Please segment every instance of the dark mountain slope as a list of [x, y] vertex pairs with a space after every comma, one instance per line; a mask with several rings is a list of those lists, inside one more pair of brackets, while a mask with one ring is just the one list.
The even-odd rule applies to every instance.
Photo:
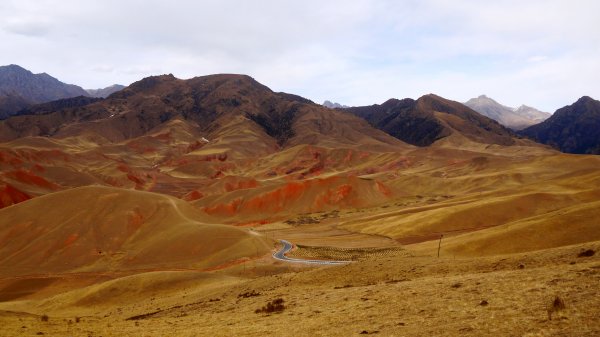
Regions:
[[142, 136], [160, 125], [177, 118], [188, 121], [202, 132], [213, 132], [231, 124], [235, 120], [242, 122], [239, 127], [252, 128], [248, 123], [259, 126], [267, 137], [271, 137], [281, 147], [303, 144], [339, 144], [354, 145], [358, 141], [377, 146], [401, 146], [405, 144], [368, 125], [363, 119], [340, 112], [331, 110], [298, 96], [274, 92], [247, 75], [219, 74], [180, 80], [171, 75], [152, 76], [139, 81], [101, 101], [86, 105], [62, 108], [40, 115], [15, 116], [0, 124], [0, 140], [9, 140], [30, 135], [42, 135], [59, 137], [74, 136], [92, 132], [114, 142]]
[[16, 113], [16, 115], [38, 115], [51, 113], [62, 109], [82, 107], [102, 100], [102, 98], [98, 98], [82, 96], [76, 96], [78, 97], [67, 98], [40, 104], [33, 105], [27, 108], [21, 110]]
[[542, 123], [532, 126], [523, 130], [521, 134], [542, 143], [550, 145], [564, 152], [579, 154], [600, 154], [600, 101], [584, 96], [571, 105], [563, 107], [555, 112], [552, 116]]
[[419, 146], [427, 146], [454, 133], [459, 133], [471, 140], [483, 143], [506, 145], [515, 144], [511, 132], [496, 122], [476, 112], [460, 103], [448, 100], [438, 96], [431, 94], [422, 97], [417, 100], [407, 99], [400, 100], [391, 99], [380, 105], [351, 108], [345, 110], [365, 119], [372, 125], [399, 139], [411, 144]]

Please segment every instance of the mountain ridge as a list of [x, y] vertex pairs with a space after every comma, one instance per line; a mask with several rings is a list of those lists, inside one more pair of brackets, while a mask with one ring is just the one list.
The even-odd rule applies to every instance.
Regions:
[[574, 103], [557, 110], [552, 116], [540, 124], [534, 125], [523, 130], [519, 133], [541, 143], [550, 145], [564, 152], [579, 154], [600, 154], [600, 111], [600, 101], [594, 99], [588, 96], [583, 96]]
[[88, 92], [76, 85], [64, 83], [46, 73], [35, 74], [15, 64], [5, 66], [0, 66], [0, 99], [0, 119], [3, 119], [16, 113], [20, 110], [34, 104], [44, 103], [56, 100], [80, 96], [88, 96]]
[[481, 95], [466, 102], [464, 104], [481, 114], [497, 121], [503, 125], [514, 130], [520, 130], [532, 125], [539, 123], [549, 117], [550, 113], [542, 112], [532, 107], [526, 105], [522, 105], [517, 108], [508, 107], [499, 103], [493, 99], [485, 95]]
[[125, 88], [126, 86], [118, 84], [114, 84], [104, 88], [94, 89], [85, 89], [86, 92], [92, 97], [101, 98], [105, 98], [116, 92], [117, 92]]
[[[416, 100], [406, 98], [401, 100], [395, 99], [390, 99], [380, 105], [375, 104], [370, 106], [349, 108], [344, 110], [364, 118], [372, 125], [403, 141], [416, 146], [428, 146], [439, 140], [449, 136], [454, 133], [459, 133], [474, 141], [493, 144], [510, 145], [515, 143], [511, 132], [493, 120], [479, 114], [458, 102], [452, 101], [433, 94], [427, 94]], [[458, 118], [458, 120], [452, 118], [448, 119], [443, 116], [450, 115]]]

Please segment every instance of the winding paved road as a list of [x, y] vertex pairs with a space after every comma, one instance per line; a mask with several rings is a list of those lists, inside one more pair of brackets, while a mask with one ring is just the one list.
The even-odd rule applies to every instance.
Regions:
[[285, 240], [279, 240], [283, 245], [282, 249], [277, 252], [273, 253], [273, 258], [283, 261], [287, 262], [296, 263], [313, 264], [326, 265], [336, 265], [347, 264], [352, 261], [346, 261], [324, 260], [311, 260], [292, 258], [285, 256], [286, 253], [290, 251], [293, 247], [292, 243]]

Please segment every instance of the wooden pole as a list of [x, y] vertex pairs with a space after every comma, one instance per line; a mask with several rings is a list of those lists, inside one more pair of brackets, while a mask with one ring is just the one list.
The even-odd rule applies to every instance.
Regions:
[[438, 249], [437, 256], [439, 259], [440, 253], [441, 243], [443, 236], [443, 234], [442, 233], [439, 240]]

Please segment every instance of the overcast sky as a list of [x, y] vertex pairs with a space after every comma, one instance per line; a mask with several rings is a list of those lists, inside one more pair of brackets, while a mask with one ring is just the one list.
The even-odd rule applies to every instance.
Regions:
[[185, 78], [215, 73], [246, 73], [276, 91], [284, 91], [300, 95], [319, 103], [326, 99], [349, 105], [366, 105], [383, 102], [389, 98], [417, 98], [423, 94], [434, 93], [460, 102], [484, 93], [509, 106], [527, 104], [551, 112], [586, 94], [600, 100], [600, 0], [522, 0], [518, 1], [418, 0], [393, 1], [377, 0], [271, 0], [198, 0], [194, 1], [110, 0], [0, 0], [0, 65], [18, 64], [36, 73], [46, 72], [62, 81], [88, 88], [104, 87], [114, 83], [127, 84], [150, 75], [173, 73], [176, 77]]

